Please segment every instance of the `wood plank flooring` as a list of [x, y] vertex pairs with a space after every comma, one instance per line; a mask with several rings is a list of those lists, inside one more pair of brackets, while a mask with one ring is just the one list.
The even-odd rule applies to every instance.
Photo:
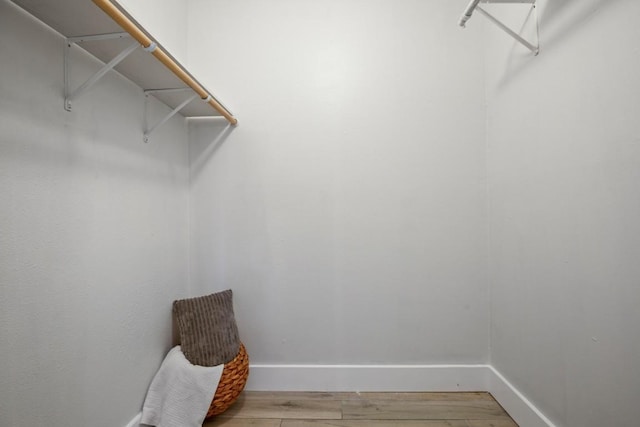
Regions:
[[244, 392], [237, 402], [226, 412], [204, 423], [204, 427], [369, 427], [519, 427], [489, 393], [480, 392], [466, 393], [355, 393], [285, 392]]

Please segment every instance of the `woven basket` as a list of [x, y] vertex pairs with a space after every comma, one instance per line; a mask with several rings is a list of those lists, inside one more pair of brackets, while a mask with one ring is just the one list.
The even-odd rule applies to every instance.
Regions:
[[224, 365], [222, 375], [206, 417], [209, 418], [222, 413], [226, 410], [236, 401], [246, 384], [249, 372], [249, 357], [243, 344], [241, 342], [238, 354], [234, 359]]

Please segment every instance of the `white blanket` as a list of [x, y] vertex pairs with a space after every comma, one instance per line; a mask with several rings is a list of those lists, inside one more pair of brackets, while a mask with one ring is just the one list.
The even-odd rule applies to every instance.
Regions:
[[201, 427], [214, 395], [221, 377], [224, 366], [206, 367], [193, 365], [186, 359], [179, 346], [175, 346], [167, 355], [152, 382], [149, 388], [143, 407], [141, 423], [159, 427]]

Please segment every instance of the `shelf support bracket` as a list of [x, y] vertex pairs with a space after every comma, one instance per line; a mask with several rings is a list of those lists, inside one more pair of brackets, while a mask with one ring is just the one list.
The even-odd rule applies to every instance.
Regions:
[[111, 34], [95, 35], [66, 38], [64, 54], [64, 81], [65, 101], [64, 106], [66, 111], [71, 111], [72, 107], [72, 102], [79, 97], [97, 82], [108, 72], [112, 69], [138, 48], [141, 45], [136, 41], [126, 48], [77, 88], [71, 92], [69, 81], [69, 52], [73, 44], [85, 41], [105, 40], [112, 39], [130, 37], [127, 33], [115, 33]]
[[474, 10], [476, 10], [485, 16], [493, 23], [528, 49], [536, 56], [539, 54], [539, 44], [535, 45], [525, 39], [502, 22], [496, 18], [484, 9], [479, 6], [479, 3], [496, 3], [505, 4], [509, 3], [516, 4], [520, 4], [527, 3], [531, 4], [534, 11], [536, 7], [535, 0], [472, 0], [460, 19], [459, 24], [462, 28], [466, 27], [466, 23], [472, 16]]
[[183, 109], [187, 105], [197, 98], [200, 96], [195, 92], [176, 107], [163, 118], [159, 121], [149, 128], [148, 125], [148, 97], [154, 93], [163, 92], [163, 93], [181, 91], [192, 91], [192, 88], [179, 88], [177, 89], [163, 89], [145, 90], [145, 131], [143, 137], [144, 142], [147, 143], [152, 133], [158, 128], [168, 121], [172, 117]]

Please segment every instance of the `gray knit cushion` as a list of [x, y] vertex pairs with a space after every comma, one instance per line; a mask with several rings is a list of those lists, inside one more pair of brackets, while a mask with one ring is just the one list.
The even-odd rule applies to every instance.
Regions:
[[238, 353], [240, 344], [237, 327], [234, 315], [231, 289], [221, 292], [195, 298], [173, 301], [173, 312], [178, 326], [182, 351], [187, 359], [194, 365], [209, 366], [215, 366], [231, 361]]

